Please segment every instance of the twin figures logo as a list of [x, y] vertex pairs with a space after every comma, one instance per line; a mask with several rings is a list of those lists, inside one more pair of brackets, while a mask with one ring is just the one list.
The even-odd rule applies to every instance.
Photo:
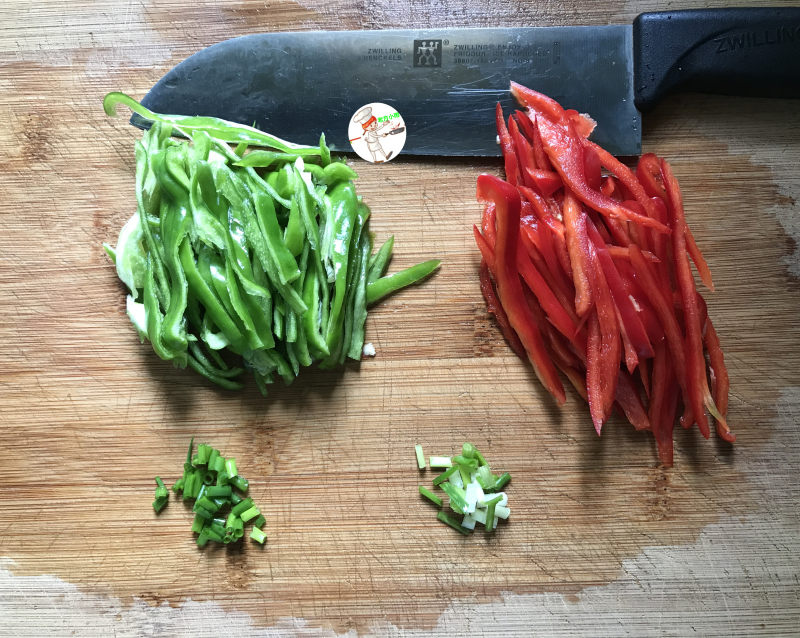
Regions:
[[[348, 129], [349, 140], [353, 149], [362, 159], [374, 163], [388, 162], [399, 154], [405, 144], [406, 136], [405, 124], [401, 115], [395, 108], [383, 103], [376, 102], [365, 105], [357, 110], [351, 118]], [[420, 39], [413, 42], [413, 67], [442, 67], [442, 51], [443, 39]]]

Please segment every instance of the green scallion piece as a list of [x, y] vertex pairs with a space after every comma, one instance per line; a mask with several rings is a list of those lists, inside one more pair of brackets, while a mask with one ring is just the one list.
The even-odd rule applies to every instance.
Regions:
[[419, 493], [424, 497], [433, 503], [438, 507], [442, 507], [442, 499], [423, 486], [419, 486]]
[[446, 524], [460, 533], [466, 536], [470, 535], [471, 531], [464, 527], [456, 520], [446, 512], [440, 510], [437, 514], [437, 519]]
[[257, 506], [253, 505], [253, 506], [241, 514], [241, 519], [246, 522], [247, 522], [261, 514], [260, 510]]
[[197, 464], [202, 465], [207, 465], [212, 448], [208, 445], [204, 444], [200, 444], [198, 447], [196, 456]]
[[459, 470], [458, 466], [452, 465], [444, 472], [436, 476], [432, 481], [434, 486], [437, 486], [446, 481], [453, 474]]
[[254, 504], [251, 498], [247, 497], [239, 503], [232, 508], [231, 513], [239, 517], [243, 513], [249, 509], [254, 506]]
[[210, 498], [225, 497], [230, 497], [232, 494], [232, 488], [228, 485], [223, 486], [209, 486], [205, 488], [204, 494]]
[[206, 520], [201, 516], [195, 515], [192, 526], [192, 532], [197, 533], [201, 533], [206, 524]]
[[502, 496], [498, 496], [491, 500], [486, 503], [487, 507], [485, 527], [487, 533], [492, 532], [494, 527], [495, 517], [495, 509], [498, 503], [502, 500]]
[[245, 478], [239, 475], [237, 475], [231, 479], [230, 482], [236, 489], [242, 492], [246, 492], [249, 488], [249, 481]]
[[262, 530], [255, 526], [251, 531], [250, 536], [251, 539], [263, 545], [266, 539], [266, 534]]
[[476, 458], [476, 454], [477, 450], [474, 445], [466, 441], [462, 446], [462, 456], [466, 458], [471, 459]]
[[225, 461], [225, 471], [228, 477], [232, 479], [232, 478], [237, 476], [238, 472], [235, 459], [233, 458], [226, 458]]
[[259, 516], [252, 522], [253, 526], [258, 528], [262, 528], [266, 522], [266, 520], [263, 514], [259, 514]]
[[173, 493], [177, 493], [183, 490], [183, 487], [185, 482], [185, 478], [181, 476], [175, 483], [172, 488]]
[[230, 497], [231, 506], [232, 505], [234, 506], [242, 502], [243, 498], [242, 496], [241, 496], [235, 492], [233, 492]]
[[499, 477], [495, 483], [494, 488], [493, 486], [493, 491], [497, 491], [501, 490], [504, 486], [510, 482], [511, 478], [510, 473], [506, 472]]
[[423, 470], [426, 468], [425, 459], [423, 451], [422, 445], [416, 443], [415, 448], [416, 458], [419, 469]]
[[153, 505], [154, 510], [158, 513], [166, 506], [168, 500], [169, 492], [161, 478], [156, 475], [155, 480], [157, 486], [155, 490]]
[[225, 460], [222, 456], [218, 456], [214, 462], [213, 468], [209, 467], [219, 474], [219, 473], [224, 471], [225, 467]]
[[449, 497], [449, 501], [450, 507], [460, 514], [463, 514], [465, 509], [467, 508], [467, 504], [465, 498], [466, 495], [464, 490], [449, 482], [441, 483], [441, 487]]
[[198, 547], [204, 547], [209, 542], [210, 538], [207, 532], [207, 528], [203, 528], [196, 539], [196, 543]]
[[209, 469], [213, 470], [216, 462], [216, 459], [220, 457], [220, 452], [216, 448], [212, 448], [209, 453], [209, 456], [207, 461], [207, 465]]

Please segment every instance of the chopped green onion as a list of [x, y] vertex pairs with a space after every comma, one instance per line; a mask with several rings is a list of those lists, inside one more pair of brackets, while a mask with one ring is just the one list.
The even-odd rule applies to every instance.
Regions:
[[206, 524], [206, 520], [201, 516], [195, 515], [192, 527], [192, 532], [197, 533], [201, 533]]
[[471, 459], [475, 458], [477, 450], [474, 445], [468, 442], [465, 442], [462, 447], [462, 456], [466, 458]]
[[211, 451], [211, 447], [205, 444], [200, 444], [197, 449], [196, 460], [197, 458], [197, 464], [202, 465], [207, 465]]
[[446, 471], [440, 474], [433, 479], [433, 485], [437, 486], [446, 481], [453, 474], [458, 471], [458, 466], [453, 465], [449, 467]]
[[460, 514], [466, 513], [464, 511], [467, 507], [464, 490], [450, 483], [446, 482], [440, 485], [443, 490], [448, 495], [450, 507]]
[[487, 502], [486, 518], [485, 527], [486, 531], [489, 532], [493, 531], [495, 522], [495, 510], [496, 506], [501, 499], [501, 496], [498, 496]]
[[255, 526], [251, 531], [250, 536], [251, 539], [263, 545], [266, 539], [266, 534], [262, 530]]
[[231, 479], [230, 483], [238, 490], [242, 492], [246, 492], [249, 487], [249, 481], [243, 477], [238, 475]]
[[457, 531], [464, 535], [470, 535], [470, 530], [464, 527], [456, 520], [446, 512], [440, 510], [437, 514], [437, 519], [448, 525]]
[[425, 463], [425, 459], [422, 446], [423, 445], [417, 444], [415, 446], [415, 450], [418, 468], [424, 470], [426, 466]]
[[239, 516], [244, 512], [251, 508], [254, 504], [251, 498], [247, 497], [238, 504], [232, 508], [231, 512], [236, 515]]
[[231, 486], [227, 485], [225, 486], [210, 486], [205, 489], [204, 493], [209, 497], [230, 497], [232, 493]]
[[419, 493], [433, 503], [438, 507], [442, 507], [442, 499], [434, 494], [429, 490], [423, 486], [419, 486]]
[[241, 519], [246, 522], [256, 517], [261, 514], [261, 513], [258, 507], [254, 505], [250, 508], [241, 514]]
[[[183, 501], [192, 501], [193, 519], [191, 529], [197, 535], [196, 542], [199, 547], [204, 547], [210, 541], [227, 544], [240, 540], [245, 534], [245, 523], [251, 523], [256, 530], [254, 538], [263, 544], [266, 536], [260, 529], [267, 521], [251, 498], [241, 495], [250, 487], [247, 479], [239, 475], [235, 459], [222, 457], [219, 451], [206, 444], [198, 446], [196, 455], [192, 456], [193, 438], [190, 443], [182, 477], [175, 482], [172, 488], [175, 493], [182, 492]], [[158, 475], [155, 479], [157, 485], [153, 506], [157, 514], [166, 505], [170, 491]]]
[[438, 456], [431, 456], [429, 459], [429, 465], [432, 469], [435, 468], [448, 468], [452, 466], [452, 462], [450, 457]]
[[500, 491], [504, 486], [510, 482], [511, 478], [510, 474], [506, 472], [499, 477], [495, 483], [494, 487], [494, 491]]
[[225, 460], [225, 471], [228, 477], [231, 478], [236, 477], [238, 474], [235, 458], [229, 458]]

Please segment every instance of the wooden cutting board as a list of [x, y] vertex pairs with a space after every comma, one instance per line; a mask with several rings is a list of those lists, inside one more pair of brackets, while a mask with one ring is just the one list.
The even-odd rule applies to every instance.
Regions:
[[[357, 163], [359, 191], [370, 206], [377, 241], [395, 235], [393, 270], [435, 256], [444, 262], [435, 278], [386, 300], [371, 313], [366, 332], [378, 355], [338, 372], [310, 371], [263, 399], [252, 385], [238, 393], [221, 391], [155, 357], [149, 346], [141, 346], [124, 313], [124, 291], [103, 251], [135, 208], [133, 144], [139, 132], [102, 114], [101, 97], [112, 89], [140, 97], [167, 69], [200, 48], [231, 36], [268, 30], [603, 23], [628, 21], [655, 2], [471, 3], [470, 8], [442, 8], [432, 3], [204, 3], [55, 2], [14, 2], [0, 7], [0, 202], [0, 338], [3, 366], [0, 394], [0, 635], [243, 635], [264, 627], [265, 635], [399, 634], [592, 635], [791, 635], [800, 627], [798, 486], [800, 377], [797, 201], [800, 190], [800, 109], [797, 102], [691, 96], [670, 98], [644, 120], [644, 149], [667, 157], [683, 186], [688, 219], [711, 267], [718, 290], [706, 296], [731, 368], [730, 418], [739, 440], [733, 448], [689, 430], [677, 432], [675, 468], [658, 468], [651, 436], [613, 419], [598, 439], [582, 402], [573, 392], [560, 410], [546, 397], [528, 366], [512, 355], [486, 312], [477, 281], [478, 255], [470, 231], [480, 212], [473, 193], [480, 172], [501, 173], [500, 161], [398, 158], [383, 167]], [[188, 509], [175, 500], [156, 518], [151, 507], [154, 475], [176, 480], [191, 436], [236, 458], [267, 518], [267, 546], [196, 549]], [[433, 476], [416, 470], [413, 444], [448, 455], [466, 440], [474, 442], [498, 469], [511, 471], [511, 519], [492, 536], [461, 537], [442, 525], [415, 490]], [[669, 8], [705, 5], [680, 1]]]

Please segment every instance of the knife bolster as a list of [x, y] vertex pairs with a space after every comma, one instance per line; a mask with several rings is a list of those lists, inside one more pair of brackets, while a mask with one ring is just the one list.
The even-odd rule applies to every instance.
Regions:
[[636, 107], [643, 112], [649, 110], [666, 94], [681, 91], [691, 91], [732, 95], [768, 97], [800, 97], [800, 8], [727, 8], [645, 13], [638, 16], [633, 25], [634, 94]]

